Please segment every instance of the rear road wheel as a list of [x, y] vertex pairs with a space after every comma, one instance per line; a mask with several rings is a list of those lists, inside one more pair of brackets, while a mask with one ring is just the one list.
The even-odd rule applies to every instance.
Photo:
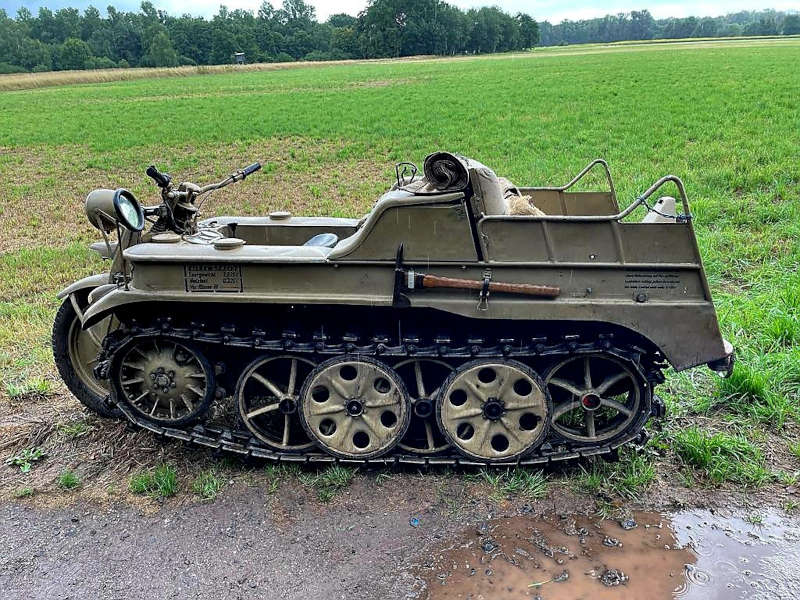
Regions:
[[640, 371], [634, 364], [607, 353], [572, 357], [556, 364], [547, 373], [545, 381], [553, 402], [552, 429], [567, 441], [584, 444], [610, 443], [639, 427], [650, 411], [650, 389]]

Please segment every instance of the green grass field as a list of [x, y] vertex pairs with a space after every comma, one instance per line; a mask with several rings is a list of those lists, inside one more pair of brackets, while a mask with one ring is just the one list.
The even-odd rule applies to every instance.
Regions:
[[800, 274], [800, 39], [729, 44], [709, 42], [689, 47], [666, 45], [608, 51], [564, 50], [521, 56], [331, 66], [53, 87], [0, 93], [0, 396], [9, 422], [28, 404], [62, 402], [76, 412], [76, 402], [65, 397], [50, 357], [49, 332], [59, 287], [102, 267], [85, 246], [97, 237], [84, 219], [82, 201], [94, 187], [130, 187], [144, 203], [156, 203], [156, 194], [143, 169], [152, 162], [183, 180], [210, 181], [258, 158], [268, 167], [244, 184], [219, 193], [204, 205], [205, 213], [261, 214], [281, 207], [299, 214], [362, 215], [392, 180], [395, 161], [420, 161], [433, 149], [448, 149], [473, 156], [520, 184], [563, 184], [588, 161], [600, 155], [610, 162], [621, 202], [626, 205], [661, 175], [673, 172], [686, 182], [700, 243], [725, 336], [737, 347], [739, 362], [733, 378], [720, 382], [706, 369], [671, 376], [660, 392], [667, 398], [671, 416], [642, 456], [627, 456], [620, 465], [578, 469], [565, 476], [585, 491], [607, 489], [628, 498], [658, 479], [686, 487], [710, 485], [779, 489], [796, 481], [800, 465]]

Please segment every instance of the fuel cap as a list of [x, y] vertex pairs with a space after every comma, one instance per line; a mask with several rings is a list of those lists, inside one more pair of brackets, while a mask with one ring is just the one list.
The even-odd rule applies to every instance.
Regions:
[[181, 237], [177, 234], [173, 232], [162, 232], [164, 233], [159, 233], [152, 236], [151, 242], [164, 244], [167, 243], [176, 243], [180, 241]]
[[244, 240], [237, 238], [222, 238], [214, 241], [214, 248], [218, 250], [229, 250], [239, 248], [245, 244]]

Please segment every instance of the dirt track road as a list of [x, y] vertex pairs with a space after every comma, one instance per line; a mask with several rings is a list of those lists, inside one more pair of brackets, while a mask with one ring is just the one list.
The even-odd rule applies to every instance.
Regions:
[[397, 565], [407, 560], [430, 535], [431, 527], [410, 528], [408, 514], [402, 511], [370, 511], [347, 505], [348, 517], [344, 519], [330, 507], [300, 505], [284, 523], [277, 525], [259, 492], [250, 491], [231, 495], [210, 504], [197, 504], [144, 516], [130, 507], [103, 509], [86, 505], [50, 511], [8, 504], [0, 509], [0, 546], [6, 549], [0, 563], [0, 586], [6, 599], [124, 598], [129, 599], [180, 598], [274, 598], [278, 599], [344, 598], [402, 598], [413, 586], [413, 577], [396, 575]]
[[[678, 588], [684, 600], [715, 598], [751, 598], [754, 589], [774, 598], [796, 598], [800, 593], [800, 580], [794, 576], [800, 566], [800, 522], [770, 508], [745, 518], [724, 516], [715, 510], [678, 513], [666, 518], [657, 512], [637, 513], [633, 531], [614, 520], [598, 522], [597, 517], [570, 517], [567, 513], [587, 513], [592, 505], [578, 497], [551, 493], [546, 500], [530, 502], [520, 498], [495, 501], [456, 480], [434, 483], [432, 478], [405, 474], [379, 484], [374, 478], [360, 478], [326, 505], [301, 486], [287, 485], [271, 496], [261, 486], [230, 485], [216, 501], [204, 503], [187, 498], [141, 508], [123, 502], [110, 506], [80, 501], [53, 508], [41, 501], [0, 504], [0, 596], [3, 600], [138, 599], [292, 599], [315, 600], [354, 599], [509, 599], [542, 597], [548, 600], [583, 597], [638, 600], [643, 585], [651, 596], [668, 600]], [[602, 580], [612, 575], [624, 581], [615, 588]]]
[[[475, 500], [457, 515], [437, 509], [437, 493], [430, 484], [407, 490], [383, 490], [373, 483], [359, 482], [329, 504], [322, 504], [301, 489], [287, 488], [270, 497], [263, 489], [234, 486], [212, 503], [189, 502], [176, 505], [167, 504], [153, 514], [144, 514], [137, 508], [124, 505], [105, 507], [82, 503], [66, 508], [45, 508], [11, 502], [0, 507], [0, 589], [4, 600], [29, 599], [55, 600], [84, 598], [121, 599], [199, 598], [230, 599], [268, 598], [272, 599], [405, 598], [419, 588], [420, 582], [406, 569], [423, 550], [463, 524], [463, 520], [486, 512]], [[411, 516], [421, 519], [418, 528], [408, 524]]]

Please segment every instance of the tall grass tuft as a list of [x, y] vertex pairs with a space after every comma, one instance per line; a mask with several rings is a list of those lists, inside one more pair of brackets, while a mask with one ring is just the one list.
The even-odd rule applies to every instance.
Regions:
[[712, 483], [732, 482], [745, 485], [760, 486], [770, 478], [770, 474], [765, 465], [763, 454], [757, 447], [742, 436], [718, 432], [713, 434], [694, 426], [677, 433], [673, 441], [673, 447], [678, 456], [688, 465], [700, 471], [699, 476]]
[[155, 469], [138, 473], [132, 476], [129, 482], [129, 489], [135, 494], [147, 495], [160, 498], [164, 498], [174, 496], [177, 492], [178, 488], [177, 471], [172, 465], [163, 464]]

